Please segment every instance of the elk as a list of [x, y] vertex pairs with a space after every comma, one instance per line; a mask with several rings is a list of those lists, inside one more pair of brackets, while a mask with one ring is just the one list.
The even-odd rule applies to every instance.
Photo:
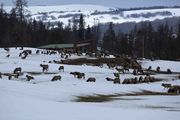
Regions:
[[150, 65], [147, 70], [150, 71], [152, 68]]
[[160, 72], [160, 68], [159, 65], [156, 69], [157, 72]]
[[168, 90], [168, 94], [169, 93], [177, 94], [180, 93], [180, 86], [178, 85], [173, 85], [175, 86], [171, 86]]
[[44, 69], [42, 70], [43, 72], [46, 71], [46, 73], [49, 69], [49, 65], [45, 64], [40, 64], [40, 66]]
[[163, 88], [165, 89], [166, 88], [168, 89], [173, 86], [170, 84], [164, 83], [163, 82], [161, 86], [165, 87]]
[[93, 77], [89, 77], [91, 78], [88, 78], [86, 82], [96, 82], [96, 79]]
[[106, 80], [109, 81], [114, 81], [114, 79], [112, 78], [106, 77]]
[[10, 56], [10, 54], [6, 55], [7, 58], [11, 57]]
[[30, 80], [34, 79], [34, 77], [27, 75], [26, 74], [27, 81], [31, 81]]
[[4, 48], [5, 51], [9, 52], [11, 50], [8, 48]]
[[58, 70], [61, 71], [61, 69], [64, 73], [64, 66], [60, 66]]
[[51, 81], [54, 81], [61, 80], [61, 76], [59, 75], [55, 76], [54, 76]]
[[75, 76], [73, 77], [76, 77], [80, 79], [82, 78], [85, 79], [85, 73], [75, 72], [71, 72], [69, 73]]
[[0, 78], [2, 78], [2, 73], [0, 71]]
[[141, 83], [143, 82], [143, 78], [144, 77], [140, 76], [138, 82]]
[[167, 72], [168, 74], [172, 74], [172, 72], [168, 67]]
[[18, 67], [14, 69], [13, 73], [16, 74], [20, 74], [22, 70], [22, 68], [20, 67]]

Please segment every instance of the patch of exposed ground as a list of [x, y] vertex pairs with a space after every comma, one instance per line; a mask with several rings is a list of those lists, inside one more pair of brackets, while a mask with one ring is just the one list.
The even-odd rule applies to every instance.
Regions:
[[121, 97], [128, 96], [150, 96], [155, 95], [153, 96], [157, 95], [161, 96], [168, 95], [166, 96], [173, 95], [178, 95], [180, 94], [175, 94], [163, 92], [159, 92], [144, 90], [139, 91], [141, 92], [130, 93], [120, 94], [116, 93], [118, 94], [113, 94], [105, 95], [99, 94], [84, 96], [76, 96], [76, 99], [73, 101], [78, 102], [98, 102], [96, 103], [101, 102], [109, 102], [115, 100], [141, 100], [143, 99], [138, 99], [134, 98], [136, 99], [121, 98]]

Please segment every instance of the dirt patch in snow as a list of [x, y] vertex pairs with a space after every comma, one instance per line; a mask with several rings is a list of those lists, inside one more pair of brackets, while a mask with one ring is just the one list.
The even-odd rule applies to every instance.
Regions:
[[105, 95], [99, 94], [84, 96], [76, 96], [76, 99], [73, 101], [78, 102], [98, 102], [96, 103], [105, 102], [109, 102], [115, 100], [141, 100], [143, 99], [133, 98], [135, 99], [131, 98], [122, 98], [120, 97], [129, 96], [153, 96], [151, 95], [155, 96], [156, 95], [163, 96], [168, 95], [166, 96], [173, 95], [177, 95], [179, 94], [175, 94], [163, 92], [158, 92], [145, 90], [141, 90], [141, 92], [128, 93], [122, 94], [113, 94]]

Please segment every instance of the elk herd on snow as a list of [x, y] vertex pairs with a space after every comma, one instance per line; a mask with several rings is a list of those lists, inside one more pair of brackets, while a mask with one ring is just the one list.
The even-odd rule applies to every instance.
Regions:
[[[106, 80], [114, 83], [115, 84], [133, 84], [146, 83], [155, 82], [157, 81], [156, 78], [150, 75], [152, 73], [161, 73], [172, 74], [171, 68], [170, 70], [168, 67], [167, 71], [163, 72], [162, 72], [160, 67], [159, 66], [154, 70], [152, 70], [152, 66], [150, 66], [146, 69], [143, 69], [139, 63], [135, 60], [135, 63], [134, 61], [130, 67], [129, 64], [127, 62], [122, 64], [122, 66], [119, 66], [113, 63], [107, 63], [106, 65], [109, 69], [113, 69], [117, 71], [117, 72], [113, 74], [114, 76], [114, 78], [108, 77], [105, 78]], [[73, 54], [70, 52], [66, 52], [50, 50], [36, 50], [35, 54], [44, 54], [49, 55], [56, 54], [60, 54], [60, 57], [66, 60], [67, 59]], [[11, 80], [14, 76], [14, 78], [18, 78], [19, 76], [23, 76], [22, 68], [20, 67], [16, 67], [13, 71], [13, 73], [1, 73], [0, 71], [0, 77], [1, 79], [4, 74], [4, 76], [8, 76], [8, 79]], [[180, 93], [180, 85], [173, 85], [166, 83], [162, 83], [161, 87], [162, 86], [166, 89], [168, 89], [167, 93]], [[26, 59], [28, 57], [27, 56], [32, 54], [32, 51], [30, 50], [26, 50], [20, 49], [23, 50], [23, 51], [19, 53], [19, 57], [22, 59]], [[85, 79], [85, 73], [83, 73], [76, 71], [72, 71], [74, 72], [70, 72], [70, 75], [73, 75], [75, 79], [76, 78], [81, 79]], [[42, 73], [47, 73], [49, 70], [49, 64], [41, 64], [39, 65], [42, 69]], [[137, 77], [131, 78], [125, 78], [121, 83], [120, 75], [123, 74], [132, 74]], [[57, 80], [61, 81], [62, 77], [61, 75], [56, 75], [52, 77], [51, 81], [57, 81]], [[25, 75], [27, 81], [35, 80], [35, 77], [29, 74]], [[94, 77], [90, 77], [85, 81], [88, 82], [96, 82], [96, 78]], [[52, 60], [54, 61], [50, 61], [47, 63], [52, 63], [61, 64], [65, 61], [62, 60], [60, 61]], [[10, 57], [10, 53], [9, 55], [10, 49], [8, 48], [4, 48], [4, 49], [8, 54], [5, 56], [8, 58]], [[64, 68], [65, 69], [63, 65], [56, 69], [60, 72], [64, 72]], [[94, 65], [101, 67], [101, 69], [104, 65], [103, 63], [99, 62]], [[90, 56], [93, 54], [91, 53], [87, 53], [85, 54]], [[82, 55], [82, 53], [77, 53], [78, 56]], [[94, 56], [97, 57], [101, 57], [101, 55], [97, 55], [99, 56]], [[103, 55], [104, 57], [108, 55]], [[180, 74], [178, 77], [179, 77], [180, 80]]]

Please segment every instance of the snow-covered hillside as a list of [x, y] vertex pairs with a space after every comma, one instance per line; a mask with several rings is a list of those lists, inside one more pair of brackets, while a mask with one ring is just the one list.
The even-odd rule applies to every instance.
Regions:
[[[57, 22], [63, 22], [66, 26], [70, 20], [72, 23], [72, 18], [74, 17], [75, 19], [79, 18], [79, 15], [82, 14], [84, 15], [86, 23], [86, 27], [88, 25], [92, 26], [99, 23], [104, 23], [111, 22], [115, 23], [134, 22], [149, 21], [153, 21], [157, 19], [163, 19], [169, 17], [171, 17], [180, 16], [180, 8], [169, 8], [159, 9], [139, 10], [123, 10], [125, 11], [116, 8], [97, 5], [85, 5], [81, 4], [83, 5], [71, 5], [51, 6], [31, 6], [27, 9], [31, 12], [32, 16], [30, 17], [33, 19], [40, 20], [47, 23], [47, 22], [51, 22], [55, 27], [57, 24]], [[8, 13], [10, 11], [12, 7], [8, 7], [6, 6], [5, 8]]]
[[[36, 48], [24, 48], [33, 51], [26, 59], [21, 59], [18, 54], [23, 51], [11, 47], [9, 53], [0, 47], [0, 71], [3, 75], [0, 79], [0, 120], [52, 120], [50, 119], [57, 120], [61, 119], [64, 120], [97, 120], [101, 119], [106, 120], [118, 120], [122, 119], [124, 120], [141, 119], [151, 120], [155, 119], [162, 120], [179, 120], [180, 118], [179, 114], [180, 108], [180, 95], [144, 95], [137, 95], [117, 96], [112, 100], [108, 102], [94, 103], [76, 102], [77, 96], [102, 95], [112, 95], [142, 92], [144, 90], [166, 93], [167, 90], [161, 86], [162, 82], [170, 83], [176, 85], [180, 85], [180, 80], [177, 76], [177, 74], [166, 75], [164, 74], [154, 75], [154, 77], [163, 79], [159, 82], [135, 84], [114, 84], [110, 81], [106, 81], [105, 77], [113, 77], [113, 73], [118, 71], [114, 69], [109, 69], [106, 65], [102, 68], [96, 66], [84, 65], [62, 65], [65, 67], [64, 72], [57, 70], [61, 64], [49, 63], [49, 61], [60, 60], [60, 55], [56, 54], [54, 55], [36, 54]], [[162, 61], [164, 60], [153, 61], [143, 60], [142, 63], [143, 68], [146, 68], [151, 65], [154, 70], [156, 66], [160, 66], [162, 70], [167, 70], [166, 66], [175, 72], [180, 72], [180, 62]], [[18, 78], [13, 77], [10, 81], [5, 74], [12, 73], [15, 67], [22, 67], [23, 74]], [[76, 78], [69, 73], [75, 71], [84, 72], [86, 76], [85, 80]], [[40, 64], [49, 64], [49, 72], [43, 73]], [[131, 78], [136, 76], [128, 73], [126, 74], [119, 74], [122, 81], [126, 78]], [[61, 75], [62, 77], [61, 81], [52, 82], [51, 80], [54, 75]], [[97, 82], [86, 82], [87, 77], [95, 77]], [[26, 81], [26, 75], [30, 75], [34, 76], [34, 80], [30, 81]], [[88, 57], [86, 55], [78, 56], [74, 54], [69, 59]], [[7, 53], [11, 56], [6, 57]]]

